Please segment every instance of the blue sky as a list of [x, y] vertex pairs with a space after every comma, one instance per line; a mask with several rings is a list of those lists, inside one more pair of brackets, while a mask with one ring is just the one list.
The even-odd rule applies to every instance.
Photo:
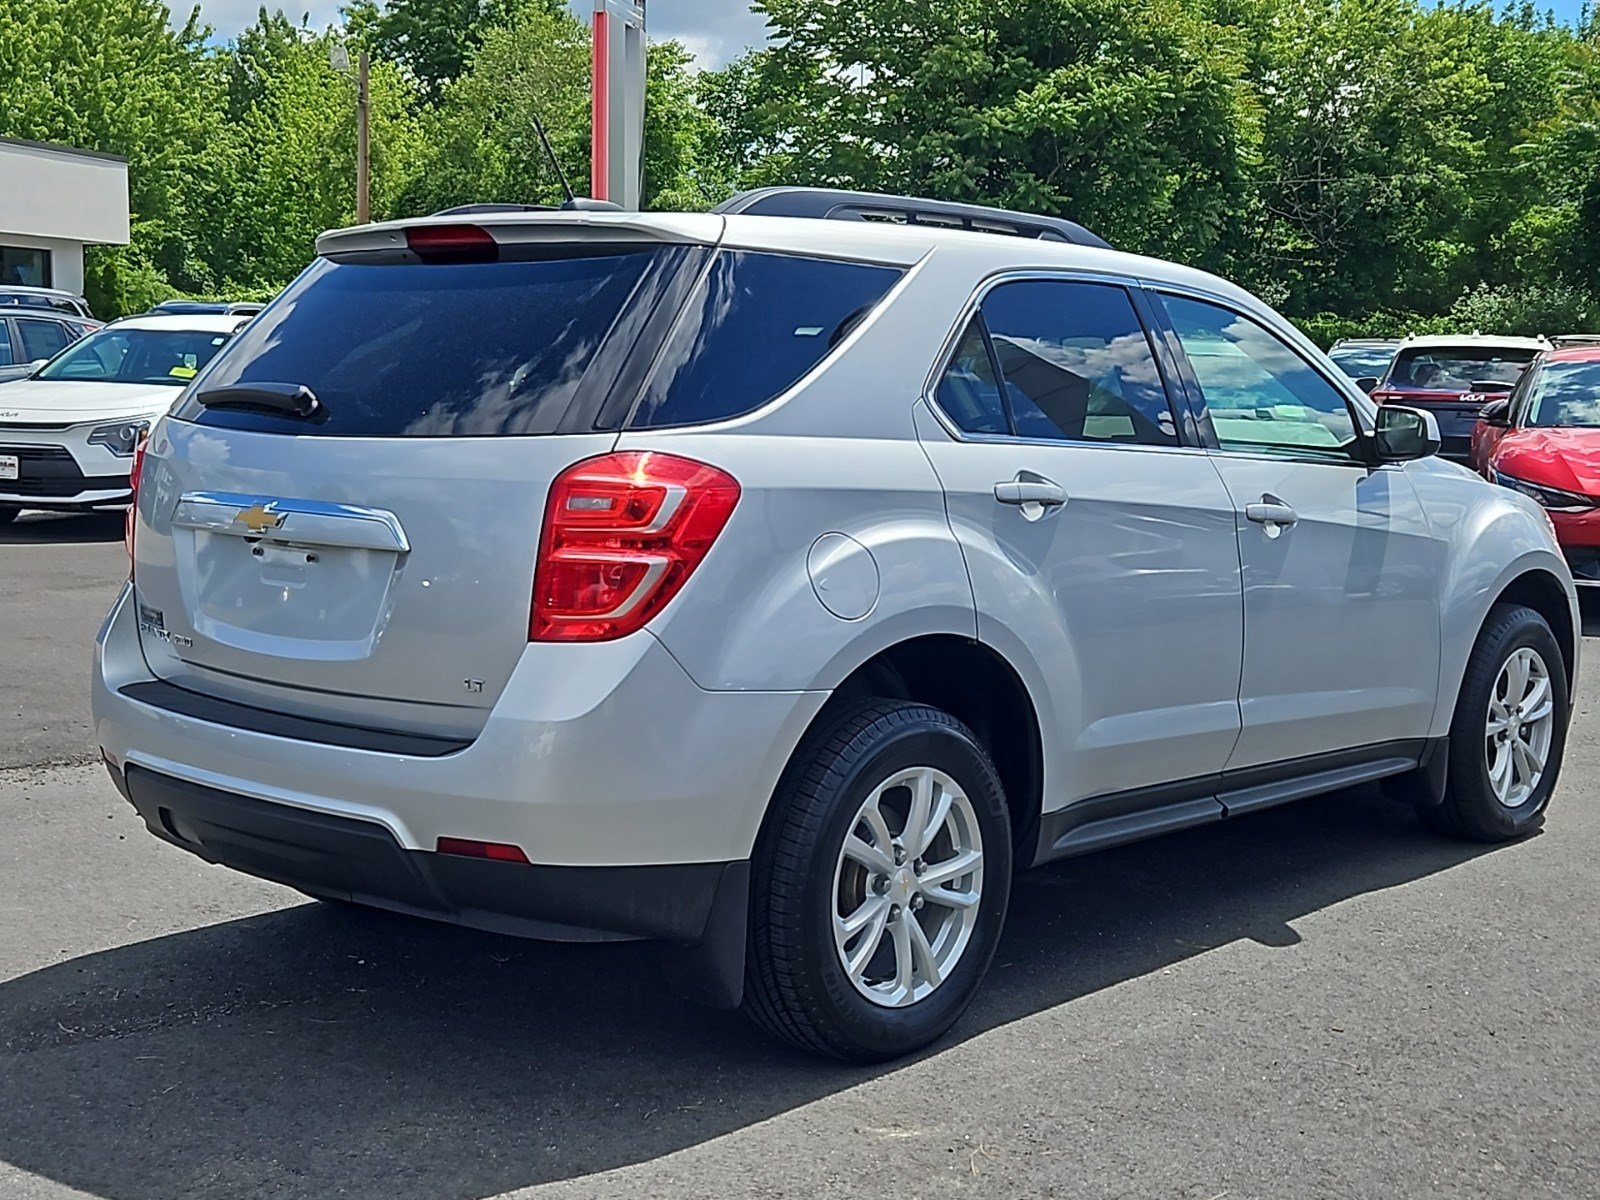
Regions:
[[[704, 66], [717, 66], [764, 39], [765, 20], [749, 11], [749, 0], [648, 0], [651, 35], [661, 38], [679, 38]], [[253, 21], [263, 0], [201, 0], [203, 16], [225, 40]], [[315, 28], [335, 21], [340, 0], [266, 0], [269, 7], [281, 7], [295, 19], [305, 12]], [[1552, 9], [1560, 20], [1576, 20], [1584, 0], [1543, 0], [1538, 7]], [[568, 0], [582, 16], [593, 8], [587, 0]], [[175, 11], [187, 12], [187, 0], [167, 0]]]
[[[716, 66], [736, 56], [746, 47], [764, 40], [765, 19], [750, 13], [749, 0], [648, 0], [650, 34], [659, 38], [679, 38], [704, 66]], [[281, 8], [296, 20], [308, 13], [312, 27], [319, 28], [335, 21], [341, 0], [200, 0], [203, 19], [213, 26], [218, 37], [227, 41], [253, 21], [264, 2], [268, 8]], [[179, 18], [186, 15], [193, 0], [165, 0]], [[570, 5], [586, 20], [593, 7], [590, 0], [569, 0]]]

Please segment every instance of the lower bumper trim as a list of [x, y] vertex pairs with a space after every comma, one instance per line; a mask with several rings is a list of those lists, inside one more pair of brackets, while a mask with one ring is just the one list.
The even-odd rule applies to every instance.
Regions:
[[726, 924], [737, 917], [742, 965], [742, 933], [748, 886], [747, 862], [601, 867], [530, 865], [406, 850], [383, 825], [234, 794], [132, 765], [121, 773], [112, 765], [113, 778], [155, 835], [204, 859], [322, 897], [346, 900], [511, 935], [578, 941], [645, 939], [698, 945], [709, 940], [727, 943]]

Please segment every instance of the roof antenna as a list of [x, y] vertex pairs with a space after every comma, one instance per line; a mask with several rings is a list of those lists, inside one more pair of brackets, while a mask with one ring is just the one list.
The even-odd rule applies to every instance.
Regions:
[[577, 199], [551, 145], [537, 112], [532, 112], [532, 118], [536, 132], [545, 154], [559, 181], [564, 197], [562, 208], [569, 209], [577, 207]]

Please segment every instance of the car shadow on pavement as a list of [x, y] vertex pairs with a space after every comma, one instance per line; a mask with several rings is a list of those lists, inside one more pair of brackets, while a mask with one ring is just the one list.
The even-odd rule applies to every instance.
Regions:
[[[0, 1160], [110, 1200], [171, 1200], [207, 1196], [479, 1199], [540, 1182], [581, 1177], [699, 1144], [901, 1067], [855, 1068], [813, 1061], [766, 1040], [736, 1014], [706, 1011], [662, 994], [654, 959], [639, 946], [568, 947], [524, 942], [334, 906], [308, 904], [82, 956], [0, 985]], [[933, 1057], [957, 1042], [1245, 938], [1279, 947], [1299, 942], [1292, 921], [1342, 901], [1450, 869], [1485, 849], [1436, 839], [1370, 787], [1054, 866], [1021, 877], [997, 964], [973, 1009]]]
[[121, 510], [108, 512], [70, 513], [25, 512], [10, 524], [0, 525], [0, 545], [33, 544], [83, 544], [119, 541], [123, 539], [125, 516]]

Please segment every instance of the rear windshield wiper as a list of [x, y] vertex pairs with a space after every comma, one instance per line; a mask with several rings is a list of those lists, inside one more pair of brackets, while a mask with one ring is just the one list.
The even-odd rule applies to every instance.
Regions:
[[212, 408], [229, 407], [271, 411], [272, 413], [301, 418], [309, 418], [325, 409], [315, 394], [309, 387], [302, 384], [267, 382], [253, 382], [211, 388], [196, 394], [195, 398], [201, 405]]

